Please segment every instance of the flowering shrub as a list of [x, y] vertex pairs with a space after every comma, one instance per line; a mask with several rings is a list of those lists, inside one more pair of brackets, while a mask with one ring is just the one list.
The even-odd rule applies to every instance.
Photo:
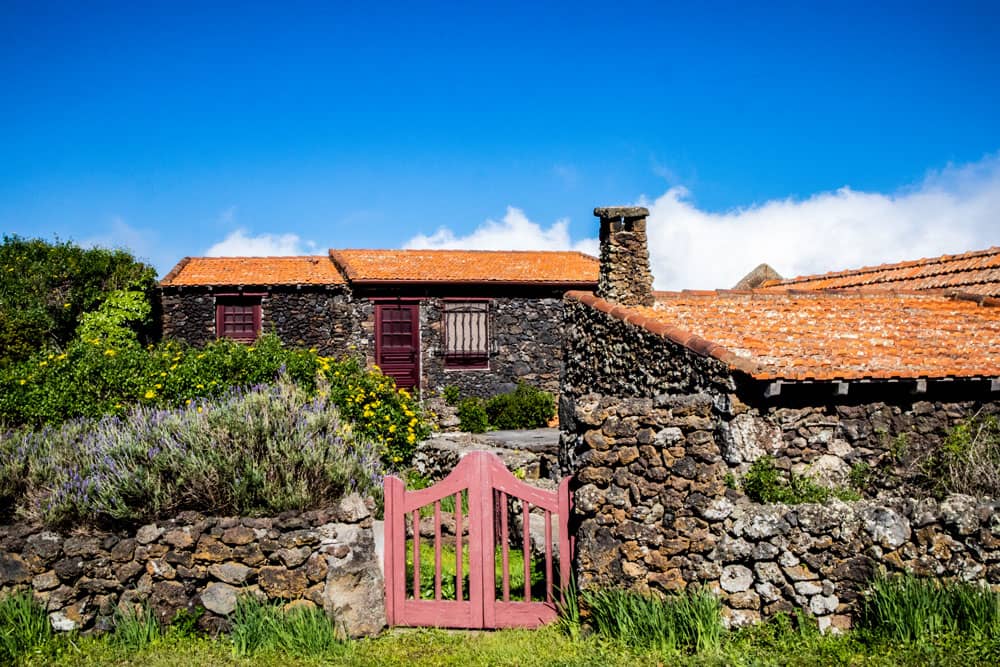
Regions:
[[[27, 361], [0, 370], [0, 421], [10, 426], [56, 424], [72, 418], [127, 414], [136, 406], [167, 408], [190, 406], [202, 399], [223, 396], [233, 387], [246, 387], [273, 382], [281, 372], [309, 394], [326, 392], [359, 437], [378, 443], [383, 458], [389, 463], [408, 463], [416, 444], [430, 433], [420, 406], [405, 390], [396, 390], [393, 380], [374, 370], [365, 369], [357, 359], [336, 360], [317, 355], [315, 351], [286, 349], [276, 336], [268, 335], [249, 346], [223, 339], [197, 349], [173, 342], [143, 348], [136, 341], [111, 343], [100, 337], [76, 340], [62, 352], [39, 353]], [[317, 381], [329, 385], [320, 390]]]
[[0, 436], [0, 507], [10, 508], [18, 518], [61, 524], [115, 520], [146, 521], [188, 509], [207, 513], [250, 515], [321, 506], [355, 490], [367, 494], [379, 493], [383, 471], [378, 448], [347, 426], [322, 385], [313, 395], [283, 378], [273, 385], [232, 391], [213, 401], [199, 399], [184, 407], [167, 410], [141, 404], [122, 414], [98, 419], [78, 419], [36, 430], [23, 429]]

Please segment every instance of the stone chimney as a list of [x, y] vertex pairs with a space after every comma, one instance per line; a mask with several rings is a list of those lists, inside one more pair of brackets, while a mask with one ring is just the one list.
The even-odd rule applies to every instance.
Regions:
[[646, 219], [649, 213], [646, 207], [603, 207], [594, 209], [594, 215], [600, 218], [600, 271], [596, 296], [626, 306], [652, 306], [654, 302], [646, 232]]

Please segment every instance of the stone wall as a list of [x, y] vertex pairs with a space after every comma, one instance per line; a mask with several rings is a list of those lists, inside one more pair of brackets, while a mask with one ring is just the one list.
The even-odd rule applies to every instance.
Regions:
[[198, 625], [209, 633], [226, 629], [238, 595], [247, 594], [263, 599], [323, 608], [348, 636], [376, 635], [384, 625], [384, 585], [376, 552], [371, 513], [373, 503], [354, 494], [329, 510], [286, 513], [274, 518], [231, 518], [207, 517], [191, 512], [130, 531], [75, 530], [63, 533], [35, 525], [19, 524], [0, 526], [0, 594], [27, 588], [46, 609], [55, 630], [105, 631], [111, 627], [116, 609], [146, 603], [162, 622], [169, 622], [181, 610], [206, 609]]
[[[356, 350], [363, 355], [369, 340], [362, 326], [365, 316], [364, 305], [355, 302], [346, 286], [329, 286], [316, 288], [269, 288], [261, 298], [261, 327], [263, 333], [275, 333], [286, 344], [299, 347], [316, 348], [322, 355], [342, 355]], [[185, 288], [181, 290], [166, 289], [161, 292], [162, 332], [164, 337], [183, 340], [193, 345], [202, 345], [216, 339], [215, 296], [211, 291]]]
[[[915, 396], [887, 385], [865, 389], [834, 403], [833, 392], [792, 394], [789, 389], [770, 400], [715, 358], [705, 357], [608, 312], [567, 300], [565, 361], [560, 406], [562, 464], [576, 476], [574, 524], [577, 541], [576, 577], [583, 587], [622, 585], [641, 590], [678, 591], [692, 585], [703, 585], [720, 593], [727, 619], [737, 625], [798, 606], [819, 617], [823, 627], [847, 627], [853, 604], [877, 567], [973, 579], [1000, 587], [1000, 504], [995, 500], [955, 496], [914, 500], [919, 456], [938, 446], [949, 426], [979, 410], [997, 411], [987, 392], [958, 388]], [[765, 454], [775, 456], [779, 467], [821, 476], [833, 484], [861, 461], [887, 473], [873, 484], [862, 501], [792, 506], [755, 504], [731, 485], [754, 459]], [[899, 452], [904, 438], [912, 455]]]
[[513, 298], [499, 297], [490, 302], [491, 331], [493, 348], [488, 369], [445, 369], [443, 351], [443, 301], [439, 298], [426, 298], [421, 305], [421, 343], [423, 350], [422, 382], [425, 389], [438, 394], [448, 385], [458, 386], [464, 395], [487, 397], [512, 390], [521, 381], [551, 392], [558, 392], [562, 347], [560, 324], [563, 319], [561, 298]]

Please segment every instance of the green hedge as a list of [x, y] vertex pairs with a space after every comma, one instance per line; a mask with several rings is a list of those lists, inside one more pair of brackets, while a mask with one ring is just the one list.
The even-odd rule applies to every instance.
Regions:
[[555, 401], [553, 395], [524, 383], [519, 383], [516, 389], [512, 392], [497, 395], [485, 400], [475, 397], [470, 397], [458, 401], [457, 412], [462, 430], [476, 433], [493, 430], [527, 429], [544, 427], [555, 415]]

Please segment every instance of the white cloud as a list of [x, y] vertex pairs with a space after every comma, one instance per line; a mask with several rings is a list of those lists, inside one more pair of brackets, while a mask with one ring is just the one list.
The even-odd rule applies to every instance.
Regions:
[[[774, 200], [722, 213], [700, 210], [685, 187], [672, 187], [652, 201], [642, 196], [638, 202], [650, 208], [649, 233], [651, 260], [657, 289], [730, 287], [759, 263], [766, 262], [787, 277], [978, 249], [1000, 244], [1000, 153], [966, 165], [951, 165], [928, 174], [923, 181], [890, 194], [857, 191], [846, 187], [800, 199]], [[575, 241], [569, 237], [567, 219], [557, 220], [548, 229], [528, 219], [521, 210], [511, 207], [501, 221], [488, 220], [467, 236], [458, 236], [444, 227], [430, 236], [416, 235], [405, 246], [495, 249], [577, 249], [597, 254], [596, 237]]]
[[767, 262], [785, 277], [851, 268], [983, 248], [1000, 243], [1000, 154], [972, 164], [932, 172], [920, 183], [891, 194], [857, 191], [847, 187], [814, 195], [804, 200], [777, 200], [720, 214], [699, 210], [683, 187], [675, 187], [646, 205], [650, 208], [649, 232], [651, 256], [657, 287], [670, 289], [730, 287], [760, 262]]
[[284, 234], [271, 234], [267, 233], [251, 236], [242, 227], [230, 233], [221, 241], [213, 245], [205, 251], [205, 256], [287, 256], [315, 254], [317, 246], [313, 241], [303, 241], [298, 235], [290, 233]]
[[567, 219], [559, 219], [546, 229], [539, 224], [528, 219], [522, 210], [514, 207], [508, 207], [502, 220], [498, 221], [489, 219], [464, 238], [456, 236], [452, 230], [442, 227], [430, 235], [417, 235], [404, 244], [404, 248], [415, 249], [441, 248], [464, 249], [543, 250], [579, 249], [590, 252], [596, 251], [596, 244], [589, 239], [576, 245], [571, 241]]

